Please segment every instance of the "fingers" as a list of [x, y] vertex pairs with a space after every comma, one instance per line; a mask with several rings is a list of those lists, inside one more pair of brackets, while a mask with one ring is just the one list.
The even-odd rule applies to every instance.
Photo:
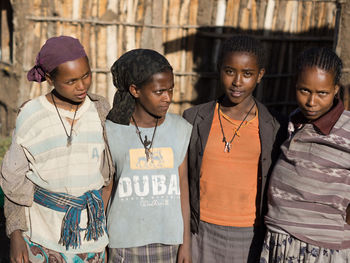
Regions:
[[20, 231], [17, 230], [11, 234], [10, 241], [10, 259], [11, 263], [29, 263], [29, 257], [26, 243]]

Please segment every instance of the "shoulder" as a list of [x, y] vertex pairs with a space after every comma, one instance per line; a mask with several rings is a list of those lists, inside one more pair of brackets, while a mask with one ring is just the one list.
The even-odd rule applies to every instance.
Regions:
[[168, 113], [167, 116], [167, 117], [171, 123], [172, 127], [174, 125], [176, 125], [177, 129], [179, 127], [183, 127], [187, 129], [191, 129], [192, 127], [192, 126], [186, 119], [181, 116], [177, 114], [172, 113]]
[[194, 120], [198, 114], [200, 114], [204, 116], [210, 114], [214, 111], [217, 100], [213, 100], [212, 101], [194, 106], [184, 111], [183, 116], [183, 117], [191, 123], [193, 124]]
[[45, 95], [38, 97], [27, 102], [21, 107], [18, 114], [16, 119], [15, 130], [15, 134], [17, 138], [32, 138], [38, 132], [42, 129], [43, 125], [47, 125], [47, 118], [51, 113], [48, 107], [45, 103], [50, 103], [43, 101]]
[[88, 93], [88, 95], [91, 101], [95, 104], [96, 108], [100, 115], [101, 116], [105, 117], [108, 113], [110, 109], [110, 105], [106, 98], [105, 98], [102, 96], [96, 94], [90, 93]]
[[256, 100], [256, 102], [258, 109], [259, 113], [259, 117], [263, 120], [267, 122], [269, 121], [279, 126], [283, 126], [287, 127], [288, 123], [288, 116], [287, 116], [276, 111], [272, 109], [268, 108], [263, 104], [260, 101]]
[[36, 115], [34, 114], [36, 113], [44, 108], [40, 100], [42, 100], [44, 95], [34, 99], [24, 102], [18, 111], [17, 121], [15, 122], [23, 122], [24, 120], [28, 120]]
[[340, 117], [339, 118], [336, 125], [338, 126], [338, 125], [344, 129], [349, 131], [350, 133], [350, 111], [344, 110]]

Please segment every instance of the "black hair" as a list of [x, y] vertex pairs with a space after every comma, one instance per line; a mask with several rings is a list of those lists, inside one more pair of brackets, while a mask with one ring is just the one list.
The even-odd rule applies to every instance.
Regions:
[[224, 58], [227, 53], [238, 52], [245, 52], [250, 53], [256, 56], [259, 69], [264, 68], [265, 64], [264, 48], [263, 47], [260, 41], [253, 37], [245, 35], [236, 35], [225, 40], [221, 47], [221, 48], [218, 59], [218, 67], [219, 69], [222, 64], [222, 62]]
[[141, 88], [145, 85], [149, 83], [153, 80], [153, 75], [155, 74], [169, 72], [173, 73], [173, 68], [169, 65], [165, 65], [165, 66], [158, 71], [159, 72], [154, 73], [149, 77], [141, 82], [137, 83], [135, 83], [135, 84], [137, 88]]
[[342, 66], [343, 68], [342, 62], [335, 52], [328, 48], [324, 47], [314, 47], [308, 49], [304, 51], [298, 56], [297, 61], [297, 76], [307, 67], [316, 67], [325, 71], [330, 72], [334, 74], [334, 84], [338, 84], [340, 80], [342, 71]]
[[50, 72], [49, 73], [50, 78], [53, 80], [55, 79], [58, 73], [58, 66], [55, 68]]

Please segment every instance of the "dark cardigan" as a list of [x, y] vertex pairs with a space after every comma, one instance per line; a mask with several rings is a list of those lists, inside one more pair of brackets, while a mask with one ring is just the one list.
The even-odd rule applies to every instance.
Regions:
[[[256, 225], [261, 225], [263, 218], [267, 211], [266, 192], [269, 178], [272, 168], [280, 153], [280, 146], [286, 138], [287, 134], [287, 119], [277, 116], [273, 116], [267, 108], [257, 100], [256, 102], [258, 108], [259, 130], [259, 135], [261, 143], [261, 152], [258, 170], [258, 185], [256, 203], [257, 208]], [[197, 233], [200, 217], [199, 190], [200, 172], [202, 159], [212, 123], [214, 114], [215, 106], [218, 100], [214, 100], [207, 103], [195, 106], [185, 111], [183, 117], [193, 125], [192, 133], [188, 153], [189, 184], [190, 196], [191, 218], [191, 229], [192, 233]]]

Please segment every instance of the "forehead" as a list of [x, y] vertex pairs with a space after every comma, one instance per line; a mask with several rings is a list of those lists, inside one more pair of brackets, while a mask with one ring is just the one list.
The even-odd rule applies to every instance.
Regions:
[[252, 68], [258, 68], [258, 60], [256, 55], [252, 53], [243, 51], [231, 51], [233, 52], [228, 52], [224, 54], [222, 62], [222, 66], [237, 65], [243, 65]]
[[142, 87], [143, 88], [158, 86], [164, 86], [169, 87], [174, 85], [174, 79], [173, 72], [169, 70], [166, 70], [166, 71], [153, 74], [149, 79]]
[[305, 84], [319, 86], [326, 86], [324, 85], [334, 86], [334, 83], [335, 73], [331, 71], [327, 71], [319, 68], [317, 66], [313, 66], [311, 67], [306, 67], [301, 70], [298, 75], [298, 83], [301, 84]]
[[86, 72], [90, 71], [90, 68], [87, 57], [82, 57], [72, 61], [68, 61], [61, 64], [57, 67], [57, 72], [56, 77], [63, 77], [61, 76], [70, 77], [81, 77], [81, 75], [86, 73]]

